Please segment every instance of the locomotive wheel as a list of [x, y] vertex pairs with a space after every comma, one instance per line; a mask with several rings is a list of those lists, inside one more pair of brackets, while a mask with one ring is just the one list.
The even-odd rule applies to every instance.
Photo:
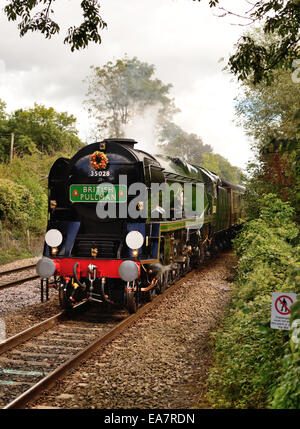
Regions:
[[209, 249], [212, 255], [217, 255], [218, 251], [219, 253], [219, 248], [217, 243], [215, 239], [214, 239], [211, 244], [210, 249]]
[[153, 299], [155, 295], [155, 288], [154, 286], [151, 290], [144, 292], [144, 298], [146, 302], [151, 302]]
[[185, 275], [185, 264], [181, 263], [176, 264], [178, 265], [176, 277], [176, 279], [179, 279]]
[[126, 306], [130, 314], [136, 313], [139, 307], [139, 294], [138, 285], [136, 290], [134, 290], [134, 286], [135, 282], [131, 282], [131, 287], [128, 291], [126, 288]]
[[158, 294], [160, 294], [164, 292], [168, 286], [169, 281], [170, 279], [170, 275], [171, 271], [166, 269], [165, 270], [163, 256], [161, 256], [160, 259], [160, 264], [162, 265], [163, 269], [158, 282], [156, 289]]
[[136, 313], [138, 306], [137, 308], [137, 304], [135, 296], [135, 292], [133, 291], [128, 291], [126, 295], [127, 303], [127, 308], [130, 314]]
[[186, 259], [184, 271], [184, 274], [189, 273], [187, 272], [191, 271], [191, 257], [189, 256], [187, 256]]
[[201, 251], [200, 247], [197, 248], [199, 249], [193, 252], [191, 259], [191, 266], [195, 268], [199, 266], [201, 262]]
[[182, 264], [178, 263], [176, 264], [177, 266], [173, 272], [173, 283], [175, 283], [182, 275]]
[[172, 285], [175, 283], [177, 276], [177, 269], [170, 269], [169, 274], [169, 284]]
[[206, 243], [202, 246], [201, 246], [200, 261], [199, 259], [200, 264], [203, 264], [205, 259], [208, 248], [207, 250], [207, 245]]
[[158, 284], [158, 289], [157, 287], [158, 293], [163, 293], [166, 289], [168, 286], [169, 276], [169, 272], [168, 270], [164, 270], [160, 277]]
[[162, 293], [167, 289], [169, 281], [169, 274], [170, 270], [165, 270], [162, 275], [161, 278], [162, 281], [161, 286], [161, 293]]

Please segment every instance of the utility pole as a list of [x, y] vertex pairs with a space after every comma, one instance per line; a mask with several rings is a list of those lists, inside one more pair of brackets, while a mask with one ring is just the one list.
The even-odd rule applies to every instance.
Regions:
[[11, 138], [10, 153], [10, 162], [11, 162], [13, 158], [14, 142], [14, 133], [11, 133]]

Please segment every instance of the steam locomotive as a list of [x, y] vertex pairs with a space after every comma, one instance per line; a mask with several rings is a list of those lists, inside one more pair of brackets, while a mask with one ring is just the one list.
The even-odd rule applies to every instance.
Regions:
[[167, 155], [153, 156], [134, 147], [137, 142], [131, 139], [107, 139], [81, 148], [71, 159], [57, 158], [50, 171], [48, 180], [49, 192], [48, 222], [43, 253], [35, 268], [42, 281], [58, 289], [61, 308], [69, 309], [83, 300], [113, 303], [126, 307], [130, 313], [134, 313], [143, 302], [152, 300], [155, 294], [162, 293], [168, 285], [205, 260], [211, 254], [227, 246], [238, 228], [239, 221], [243, 216], [243, 187], [230, 183], [204, 168]]

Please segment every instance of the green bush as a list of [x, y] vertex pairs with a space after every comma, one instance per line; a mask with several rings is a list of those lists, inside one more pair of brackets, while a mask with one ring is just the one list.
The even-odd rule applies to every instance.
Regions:
[[264, 296], [257, 296], [254, 300], [242, 306], [234, 306], [227, 317], [222, 331], [217, 334], [215, 347], [216, 363], [209, 376], [210, 396], [216, 408], [263, 408], [267, 401], [269, 394], [275, 390], [277, 378], [281, 375], [282, 370], [280, 360], [284, 337], [282, 332], [271, 330], [269, 323], [271, 298]]
[[[299, 292], [295, 283], [299, 278], [298, 263], [298, 251], [292, 244], [299, 231], [293, 221], [294, 211], [288, 204], [278, 199], [275, 195], [268, 194], [260, 202], [260, 217], [244, 225], [241, 233], [234, 241], [236, 253], [239, 257], [237, 281], [234, 286], [231, 304], [222, 326], [218, 332], [214, 334], [215, 354], [215, 365], [209, 376], [209, 395], [216, 407], [255, 408], [274, 407], [299, 403], [300, 394], [299, 387], [295, 388], [294, 376], [299, 373], [299, 354], [288, 353], [283, 360], [285, 350], [289, 350], [287, 331], [274, 330], [270, 328], [270, 313], [272, 292]], [[294, 396], [291, 400], [291, 390]]]
[[47, 221], [48, 189], [47, 191], [49, 170], [56, 159], [60, 157], [72, 157], [76, 151], [74, 148], [64, 148], [64, 152], [58, 153], [51, 156], [37, 152], [30, 155], [25, 155], [20, 158], [16, 157], [8, 164], [0, 163], [0, 263], [4, 263], [16, 259], [22, 258], [22, 255], [33, 256], [37, 253], [39, 245], [39, 238], [45, 233]]
[[27, 188], [23, 186], [17, 184], [7, 179], [0, 179], [0, 220], [5, 224], [18, 226], [20, 228], [26, 228], [28, 225], [30, 217], [30, 214], [34, 207], [34, 200], [31, 194]]
[[[298, 255], [298, 260], [295, 265], [290, 271], [288, 279], [289, 282], [297, 294], [297, 301], [293, 305], [291, 309], [291, 317], [290, 321], [292, 329], [290, 336], [290, 342], [287, 344], [284, 357], [282, 363], [284, 371], [278, 382], [278, 385], [272, 401], [272, 408], [281, 409], [300, 409], [300, 329], [300, 261]], [[295, 249], [295, 254], [299, 255], [299, 247]]]

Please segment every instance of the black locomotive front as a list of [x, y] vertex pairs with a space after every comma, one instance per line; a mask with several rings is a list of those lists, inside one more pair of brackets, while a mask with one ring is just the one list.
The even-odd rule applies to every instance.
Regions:
[[[151, 249], [145, 249], [146, 218], [131, 219], [127, 206], [134, 197], [128, 194], [129, 186], [135, 183], [145, 183], [146, 178], [145, 167], [145, 154], [134, 149], [135, 140], [126, 139], [118, 140], [108, 139], [102, 142], [89, 145], [80, 150], [72, 159], [60, 158], [52, 166], [49, 176], [49, 216], [43, 256], [36, 267], [41, 278], [48, 278], [54, 274], [59, 280], [63, 304], [70, 301], [76, 302], [88, 296], [92, 299], [124, 301], [124, 288], [134, 287], [133, 282], [141, 275], [141, 265], [137, 257]], [[159, 165], [148, 153], [149, 162]]]

